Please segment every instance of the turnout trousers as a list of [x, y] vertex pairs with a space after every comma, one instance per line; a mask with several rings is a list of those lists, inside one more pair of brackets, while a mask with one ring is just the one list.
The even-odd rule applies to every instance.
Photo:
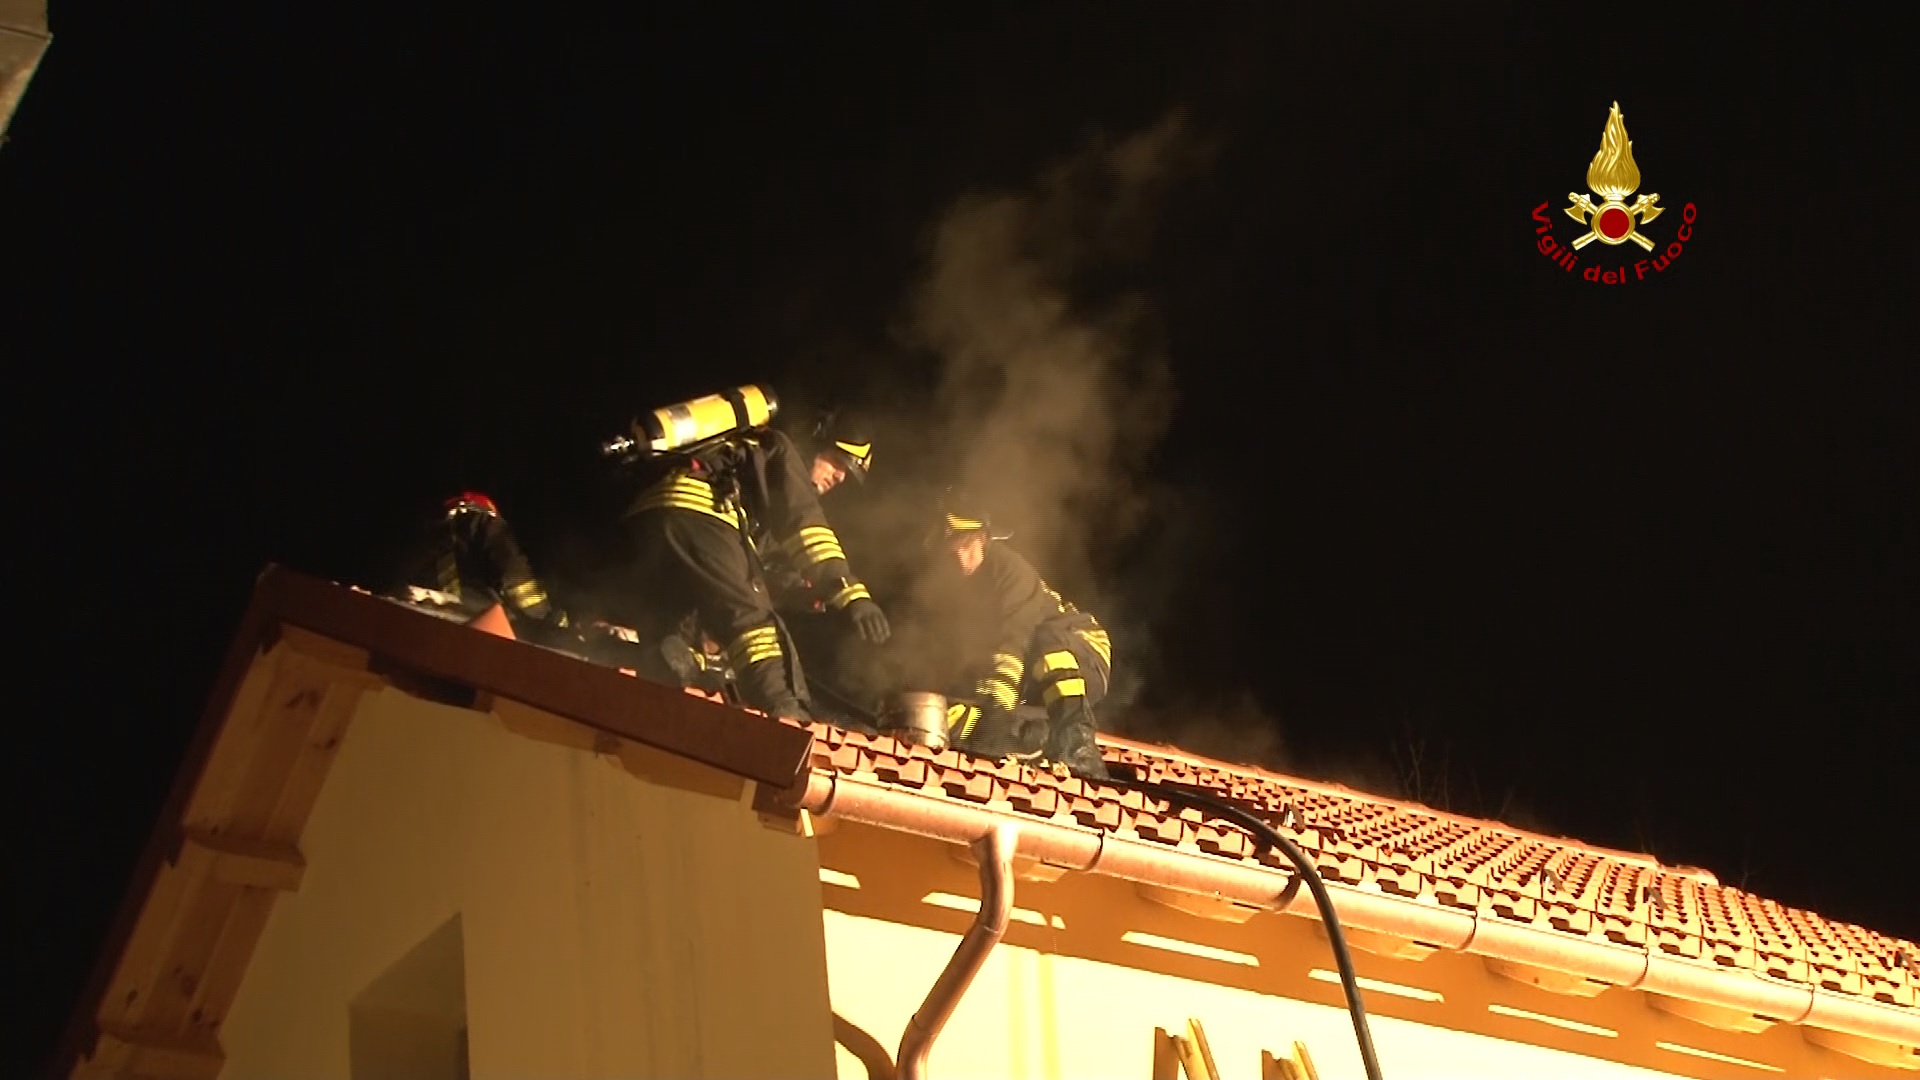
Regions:
[[1043, 706], [1047, 717], [1044, 746], [1035, 746], [1031, 728], [1020, 721], [1019, 710], [983, 709], [979, 704], [956, 702], [948, 708], [949, 727], [955, 742], [963, 748], [995, 758], [1010, 754], [1026, 757], [1036, 756], [1066, 765], [1075, 773], [1097, 777], [1106, 775], [1094, 740], [1095, 724], [1093, 709], [1107, 696], [1112, 676], [1112, 649], [1108, 631], [1090, 620], [1058, 620], [1041, 625], [1034, 633], [1023, 661], [1018, 701]]
[[1066, 766], [1073, 774], [1098, 778], [1108, 775], [1095, 740], [1094, 706], [1105, 698], [1111, 682], [1111, 642], [1106, 630], [1090, 620], [1084, 625], [1049, 623], [1036, 630], [1027, 668], [1027, 693], [1038, 696], [1048, 714], [1048, 733], [1044, 754], [1045, 760]]
[[1021, 698], [1044, 705], [1053, 724], [1086, 716], [1105, 698], [1111, 682], [1111, 644], [1106, 630], [1096, 624], [1079, 626], [1048, 622], [1035, 631], [1026, 662], [1026, 679]]
[[665, 650], [698, 643], [684, 641], [684, 628], [689, 619], [725, 650], [739, 695], [746, 705], [780, 716], [807, 718], [804, 687], [793, 652], [776, 616], [766, 586], [742, 533], [726, 521], [690, 509], [658, 508], [641, 511], [626, 519], [633, 550], [623, 591], [636, 612], [635, 629], [642, 635], [645, 654], [662, 656], [664, 670], [655, 667], [648, 677], [682, 684], [685, 679], [664, 664]]

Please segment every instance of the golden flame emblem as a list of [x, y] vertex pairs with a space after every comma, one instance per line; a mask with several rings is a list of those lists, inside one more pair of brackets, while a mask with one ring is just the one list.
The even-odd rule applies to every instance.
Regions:
[[1571, 204], [1565, 211], [1571, 218], [1589, 227], [1589, 232], [1571, 242], [1576, 250], [1597, 239], [1613, 246], [1630, 240], [1650, 252], [1655, 244], [1638, 231], [1638, 226], [1654, 220], [1665, 210], [1657, 205], [1658, 194], [1643, 194], [1630, 206], [1623, 200], [1638, 189], [1641, 179], [1617, 100], [1612, 104], [1600, 146], [1587, 171], [1587, 185], [1602, 201], [1597, 205], [1583, 193], [1569, 193]]

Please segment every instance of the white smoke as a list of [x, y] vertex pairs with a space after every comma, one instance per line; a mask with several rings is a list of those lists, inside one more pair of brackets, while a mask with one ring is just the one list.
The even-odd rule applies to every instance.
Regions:
[[1205, 159], [1177, 112], [1117, 142], [1095, 138], [1079, 152], [1044, 169], [1031, 189], [962, 196], [943, 216], [933, 233], [927, 272], [913, 292], [902, 331], [907, 343], [940, 357], [933, 429], [943, 434], [954, 480], [989, 502], [997, 523], [1018, 529], [1017, 547], [1045, 571], [1085, 580], [1091, 543], [1115, 540], [1132, 528], [1146, 508], [1140, 478], [1146, 458], [1165, 431], [1175, 399], [1169, 366], [1153, 321], [1153, 304], [1137, 292], [1102, 284], [1146, 255], [1165, 189]]

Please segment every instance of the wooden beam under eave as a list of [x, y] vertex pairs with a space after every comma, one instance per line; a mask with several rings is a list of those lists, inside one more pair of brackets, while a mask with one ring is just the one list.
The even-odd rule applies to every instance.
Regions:
[[92, 1051], [77, 1064], [71, 1075], [77, 1080], [113, 1078], [117, 1080], [215, 1080], [225, 1065], [224, 1052], [215, 1041], [173, 1038], [134, 1031], [101, 1031], [97, 1037]]
[[201, 830], [189, 830], [184, 842], [205, 849], [214, 860], [213, 877], [229, 884], [270, 889], [282, 892], [293, 892], [299, 889], [306, 867], [302, 853], [292, 845]]
[[[339, 744], [364, 694], [364, 681], [342, 676], [334, 661], [315, 659], [284, 638], [254, 657], [188, 797], [182, 818], [163, 824], [173, 840], [148, 888], [94, 1016], [101, 1029], [171, 1053], [210, 1041], [238, 989], [276, 896], [300, 888], [306, 865], [297, 843]], [[151, 1067], [129, 1065], [133, 1073], [153, 1073]]]
[[618, 739], [612, 752], [629, 774], [648, 782], [731, 801], [740, 801], [744, 796], [747, 779], [669, 752], [626, 739]]
[[[214, 741], [207, 764], [195, 784], [180, 822], [188, 828], [293, 842], [304, 827], [305, 807], [296, 816], [278, 813], [290, 789], [303, 773], [303, 762], [317, 751], [328, 761], [367, 688], [366, 678], [302, 653], [285, 639], [255, 660]], [[324, 770], [306, 779], [314, 782], [324, 778]]]
[[283, 624], [277, 629], [278, 647], [300, 655], [302, 659], [314, 662], [329, 670], [334, 677], [355, 682], [368, 690], [384, 684], [382, 677], [371, 670], [371, 656], [366, 650], [294, 625]]
[[519, 736], [576, 750], [610, 754], [617, 751], [620, 741], [617, 737], [580, 723], [508, 698], [489, 696], [489, 711], [498, 718], [508, 731]]

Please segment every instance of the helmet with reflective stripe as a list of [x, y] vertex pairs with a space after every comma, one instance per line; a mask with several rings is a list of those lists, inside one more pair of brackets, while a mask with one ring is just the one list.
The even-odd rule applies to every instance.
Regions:
[[873, 441], [865, 428], [841, 412], [835, 411], [823, 414], [817, 422], [812, 434], [816, 455], [830, 457], [848, 477], [864, 481], [871, 468], [874, 450]]
[[977, 534], [989, 540], [1004, 540], [1010, 537], [994, 533], [991, 516], [984, 504], [969, 494], [949, 488], [942, 501], [937, 532], [947, 540]]

